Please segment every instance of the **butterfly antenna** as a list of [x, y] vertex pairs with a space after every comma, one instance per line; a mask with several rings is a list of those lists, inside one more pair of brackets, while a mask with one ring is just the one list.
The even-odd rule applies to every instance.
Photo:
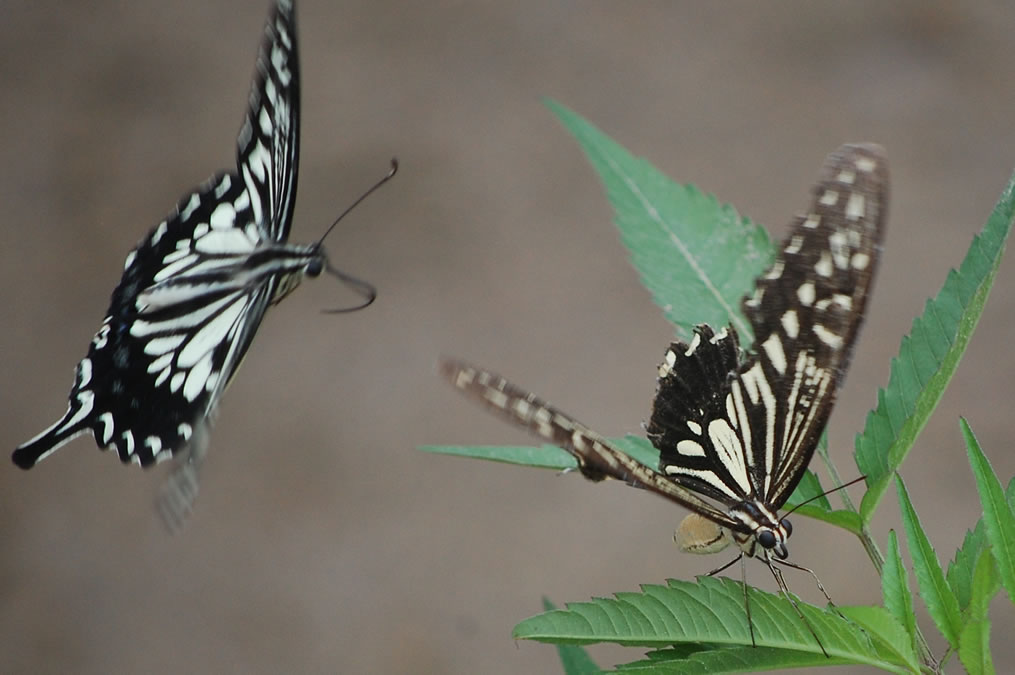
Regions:
[[370, 283], [358, 278], [352, 276], [339, 270], [328, 263], [326, 266], [326, 271], [357, 292], [364, 298], [363, 302], [357, 305], [351, 307], [325, 310], [320, 310], [326, 314], [337, 314], [353, 312], [363, 309], [373, 303], [376, 298], [377, 294], [376, 288]]
[[[363, 302], [354, 306], [328, 310], [322, 310], [322, 313], [331, 314], [349, 313], [363, 309], [373, 303], [377, 295], [376, 288], [368, 282], [343, 272], [332, 266], [329, 261], [325, 263], [325, 271], [338, 279], [363, 297]], [[369, 196], [395, 175], [399, 167], [397, 159], [392, 157], [388, 173], [368, 189], [339, 215], [318, 241], [316, 245], [320, 249], [324, 240], [340, 221]]]
[[858, 483], [866, 479], [866, 476], [861, 476], [837, 487], [827, 490], [820, 494], [814, 496], [799, 504], [798, 504], [784, 514], [783, 518], [787, 517], [799, 508], [808, 504], [816, 500]]
[[318, 241], [316, 246], [320, 247], [324, 240], [341, 220], [353, 210], [357, 206], [396, 174], [399, 166], [397, 158], [392, 158], [390, 164], [390, 168], [388, 173], [366, 191], [339, 215]]

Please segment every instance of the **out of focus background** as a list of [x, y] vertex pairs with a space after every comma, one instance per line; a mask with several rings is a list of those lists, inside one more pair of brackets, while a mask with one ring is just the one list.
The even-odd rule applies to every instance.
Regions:
[[[684, 512], [661, 500], [616, 484], [592, 485], [577, 477], [420, 453], [420, 443], [525, 443], [527, 437], [465, 402], [435, 375], [438, 355], [459, 355], [500, 370], [606, 434], [638, 433], [649, 412], [657, 365], [673, 333], [629, 266], [597, 178], [540, 98], [559, 99], [677, 181], [694, 182], [780, 235], [802, 208], [825, 155], [847, 140], [885, 144], [893, 172], [889, 231], [865, 329], [830, 429], [832, 453], [845, 477], [853, 477], [852, 443], [903, 335], [981, 228], [1015, 165], [1015, 11], [995, 2], [702, 3], [582, 1], [401, 3], [305, 0], [298, 6], [303, 80], [303, 153], [293, 241], [310, 242], [398, 156], [402, 172], [331, 234], [327, 247], [335, 264], [378, 285], [379, 301], [365, 312], [335, 317], [318, 312], [355, 299], [327, 277], [306, 285], [267, 316], [244, 367], [223, 401], [194, 517], [181, 535], [167, 536], [151, 507], [167, 470], [126, 467], [82, 437], [27, 474], [0, 461], [0, 672], [181, 672], [558, 673], [553, 647], [511, 641], [511, 627], [539, 610], [543, 594], [559, 604], [706, 572], [721, 561], [679, 554], [669, 537]], [[0, 26], [0, 301], [5, 319], [0, 338], [0, 428], [9, 451], [63, 414], [75, 366], [98, 327], [128, 251], [185, 193], [218, 169], [230, 166], [269, 2], [240, 0], [98, 1], [87, 3], [11, 3]], [[1015, 474], [1011, 444], [1015, 263], [1009, 255], [959, 373], [902, 471], [941, 558], [949, 558], [980, 511], [957, 422], [965, 414], [1003, 479]], [[792, 559], [815, 569], [838, 604], [879, 602], [879, 584], [858, 543], [833, 528], [797, 519]], [[1001, 670], [1015, 663], [1012, 607], [1003, 597], [994, 606], [995, 657]], [[874, 525], [881, 542], [898, 521], [890, 492]], [[639, 650], [593, 649], [602, 666], [635, 659]], [[791, 588], [811, 602], [822, 599], [807, 575], [790, 575]], [[749, 580], [771, 589], [768, 571], [752, 565]]]

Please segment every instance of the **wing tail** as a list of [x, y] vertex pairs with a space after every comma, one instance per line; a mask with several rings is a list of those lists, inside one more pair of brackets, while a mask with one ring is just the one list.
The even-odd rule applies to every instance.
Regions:
[[91, 361], [86, 358], [77, 366], [75, 383], [70, 394], [68, 410], [60, 420], [33, 438], [17, 447], [12, 454], [12, 460], [19, 468], [27, 470], [77, 436], [91, 430], [93, 418], [94, 393], [87, 386], [91, 378]]

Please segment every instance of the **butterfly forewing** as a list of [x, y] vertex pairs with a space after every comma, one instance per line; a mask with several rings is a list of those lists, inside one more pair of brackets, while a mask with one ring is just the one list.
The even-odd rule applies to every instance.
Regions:
[[[887, 205], [887, 170], [882, 148], [872, 145], [848, 145], [829, 156], [814, 190], [813, 203], [806, 214], [796, 219], [772, 266], [757, 280], [755, 292], [744, 299], [743, 306], [757, 340], [751, 352], [723, 376], [705, 378], [698, 365], [703, 360], [718, 361], [717, 346], [698, 328], [690, 344], [674, 343], [665, 356], [648, 433], [661, 452], [660, 469], [675, 480], [731, 505], [746, 499], [776, 510], [786, 501], [805, 471], [825, 427], [857, 336], [878, 255]], [[732, 365], [727, 356], [722, 368]], [[721, 332], [733, 334], [732, 326]]]
[[100, 448], [115, 447], [122, 461], [146, 465], [169, 457], [188, 444], [214, 410], [217, 400], [239, 367], [268, 305], [279, 299], [300, 281], [309, 262], [323, 255], [316, 246], [285, 245], [291, 222], [296, 186], [299, 123], [297, 49], [292, 0], [279, 0], [268, 22], [259, 55], [247, 113], [239, 135], [236, 172], [221, 173], [181, 200], [172, 214], [149, 233], [127, 257], [122, 278], [112, 295], [109, 310], [85, 357], [78, 365], [67, 414], [56, 424], [15, 450], [13, 460], [26, 469], [77, 435], [91, 430]]
[[289, 234], [295, 202], [299, 156], [299, 74], [294, 11], [292, 0], [280, 0], [276, 12], [265, 28], [265, 36], [257, 60], [255, 77], [251, 88], [247, 113], [237, 141], [237, 163], [240, 174], [251, 198], [251, 206], [256, 220], [262, 223], [268, 237], [275, 241], [285, 241]]
[[527, 391], [496, 374], [456, 360], [444, 360], [441, 365], [441, 373], [450, 383], [469, 397], [482, 404], [499, 417], [522, 427], [567, 451], [577, 460], [581, 472], [586, 478], [596, 481], [611, 478], [657, 493], [685, 507], [696, 511], [725, 526], [734, 527], [737, 523], [725, 513], [657, 472], [641, 464], [613, 445], [609, 440]]

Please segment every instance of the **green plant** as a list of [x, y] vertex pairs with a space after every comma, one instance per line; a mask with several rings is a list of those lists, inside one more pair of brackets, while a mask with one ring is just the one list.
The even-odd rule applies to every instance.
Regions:
[[[864, 431], [857, 436], [855, 458], [868, 486], [858, 509], [842, 491], [843, 508], [835, 509], [822, 497], [796, 511], [846, 530], [858, 538], [882, 579], [884, 606], [853, 606], [825, 609], [801, 603], [802, 610], [822, 645], [816, 643], [785, 598], [749, 587], [753, 641], [744, 615], [744, 587], [737, 581], [707, 577], [643, 586], [640, 593], [622, 593], [545, 612], [516, 625], [513, 636], [559, 644], [567, 673], [588, 673], [596, 667], [576, 645], [609, 642], [653, 649], [644, 659], [621, 666], [618, 670], [651, 673], [714, 673], [852, 663], [870, 665], [894, 672], [937, 672], [955, 654], [969, 673], [991, 673], [989, 602], [1002, 586], [1015, 602], [1015, 480], [1004, 491], [965, 420], [960, 421], [983, 506], [983, 515], [944, 572], [914, 509], [898, 471], [950, 380], [981, 314], [998, 268], [1015, 212], [1015, 180], [1013, 176], [982, 232], [975, 237], [959, 269], [951, 271], [937, 296], [929, 300], [892, 361], [888, 387], [878, 391], [878, 406], [868, 414]], [[772, 260], [775, 251], [764, 230], [694, 187], [673, 183], [644, 160], [635, 158], [575, 113], [554, 102], [547, 103], [576, 138], [603, 180], [624, 243], [647, 289], [684, 337], [696, 323], [735, 324], [746, 343], [752, 340], [748, 324], [739, 313], [739, 301]], [[950, 648], [940, 659], [932, 656], [913, 616], [913, 600], [895, 532], [888, 533], [885, 555], [869, 528], [872, 516], [893, 479], [896, 484], [907, 541], [921, 599]], [[562, 470], [576, 466], [570, 455], [556, 447], [427, 446], [428, 451]], [[614, 442], [648, 467], [658, 464], [658, 453], [644, 438], [627, 437]], [[823, 492], [817, 476], [808, 473], [789, 503], [800, 503]], [[818, 452], [835, 486], [843, 485], [823, 443]]]

